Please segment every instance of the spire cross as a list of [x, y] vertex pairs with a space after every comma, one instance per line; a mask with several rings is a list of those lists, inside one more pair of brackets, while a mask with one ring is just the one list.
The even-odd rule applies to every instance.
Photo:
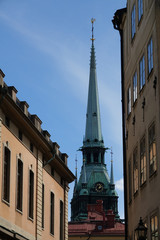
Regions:
[[91, 37], [92, 42], [95, 40], [93, 32], [94, 29], [93, 25], [96, 19], [92, 18], [91, 20], [92, 26], [92, 39]]

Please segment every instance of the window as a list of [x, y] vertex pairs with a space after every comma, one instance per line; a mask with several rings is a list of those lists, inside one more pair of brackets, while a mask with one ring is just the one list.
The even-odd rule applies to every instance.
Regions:
[[30, 149], [32, 153], [33, 151], [33, 143], [30, 142]]
[[4, 149], [4, 161], [3, 165], [4, 163], [3, 168], [3, 199], [7, 202], [9, 203], [10, 199], [10, 151], [6, 146]]
[[151, 38], [148, 44], [148, 74], [150, 74], [153, 68], [153, 45], [152, 38]]
[[52, 165], [51, 168], [51, 175], [54, 176], [54, 169]]
[[139, 66], [139, 73], [140, 87], [140, 91], [142, 89], [145, 84], [145, 59], [144, 54], [140, 61]]
[[136, 31], [136, 7], [134, 3], [132, 10], [131, 17], [131, 34], [132, 40], [134, 38]]
[[51, 192], [50, 199], [50, 233], [54, 235], [54, 193]]
[[137, 98], [137, 73], [136, 71], [133, 77], [133, 101], [135, 102]]
[[138, 21], [140, 22], [141, 19], [143, 15], [143, 0], [138, 0]]
[[18, 134], [18, 138], [22, 141], [22, 136], [23, 136], [21, 131], [19, 130]]
[[5, 119], [5, 123], [7, 127], [10, 127], [10, 120], [6, 115]]
[[136, 148], [133, 153], [133, 177], [134, 185], [133, 183], [134, 192], [135, 194], [138, 190], [138, 167], [137, 152], [137, 148]]
[[44, 184], [42, 184], [42, 227], [44, 230]]
[[154, 172], [155, 172], [157, 168], [156, 159], [156, 147], [155, 132], [155, 124], [154, 124], [150, 127], [149, 132], [149, 171], [151, 176]]
[[64, 180], [61, 176], [61, 184], [63, 187], [64, 183]]
[[64, 216], [63, 203], [64, 202], [60, 201], [60, 240], [63, 240], [63, 230], [64, 220]]
[[146, 157], [145, 142], [145, 135], [140, 142], [140, 184], [142, 185], [146, 180]]
[[19, 159], [18, 159], [17, 174], [17, 206], [16, 206], [18, 210], [22, 211], [22, 206], [23, 190], [23, 162]]
[[127, 93], [127, 110], [128, 116], [131, 112], [131, 87], [129, 87]]
[[33, 214], [34, 200], [34, 174], [32, 170], [30, 170], [29, 173], [29, 218], [33, 219]]
[[151, 219], [151, 239], [154, 240], [158, 240], [158, 219], [156, 215], [154, 216], [152, 216]]
[[132, 198], [132, 180], [131, 167], [131, 161], [129, 161], [128, 164], [128, 175], [129, 179], [128, 184], [129, 182], [128, 186], [129, 190], [129, 202], [131, 202]]

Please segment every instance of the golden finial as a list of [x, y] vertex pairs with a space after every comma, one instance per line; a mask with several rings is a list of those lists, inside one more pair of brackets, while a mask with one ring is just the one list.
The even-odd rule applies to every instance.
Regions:
[[93, 25], [96, 19], [92, 18], [91, 20], [92, 26], [92, 39], [91, 37], [92, 42], [95, 40], [93, 32], [94, 29]]

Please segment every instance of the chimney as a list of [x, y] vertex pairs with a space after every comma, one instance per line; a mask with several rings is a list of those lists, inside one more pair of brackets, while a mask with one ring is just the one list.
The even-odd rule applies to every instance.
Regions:
[[21, 100], [20, 105], [25, 115], [28, 116], [28, 110], [29, 106], [27, 102], [26, 101], [22, 101]]
[[59, 155], [59, 150], [60, 146], [55, 142], [53, 142], [53, 149], [54, 149], [56, 154]]
[[68, 155], [66, 153], [62, 153], [62, 159], [67, 166]]
[[17, 90], [14, 86], [9, 86], [8, 88], [9, 94], [16, 103], [16, 95], [18, 91]]
[[47, 130], [43, 130], [43, 134], [47, 141], [49, 142], [50, 140], [50, 136], [51, 136]]
[[35, 115], [31, 115], [31, 119], [37, 129], [41, 132], [41, 126], [42, 122], [38, 117], [38, 116], [34, 114]]

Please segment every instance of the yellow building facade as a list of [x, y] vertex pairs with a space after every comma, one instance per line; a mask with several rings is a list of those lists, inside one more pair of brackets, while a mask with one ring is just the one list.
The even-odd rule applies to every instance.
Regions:
[[37, 115], [31, 115], [28, 111], [29, 105], [25, 102], [20, 100], [16, 97], [17, 91], [14, 86], [10, 87], [6, 85], [3, 79], [5, 77], [4, 73], [0, 69], [0, 177], [0, 239], [18, 239], [39, 240], [43, 239], [68, 240], [68, 184], [74, 180], [74, 176], [67, 166], [67, 154], [59, 152], [59, 146], [56, 142], [52, 142], [49, 134], [46, 130], [42, 130], [41, 126], [42, 122]]
[[160, 155], [160, 86], [159, 82], [160, 76], [160, 29], [159, 25], [160, 21], [160, 0], [128, 0], [126, 8], [117, 10], [114, 17], [113, 22], [115, 29], [119, 30], [121, 41], [121, 60], [122, 82], [123, 138], [124, 171], [125, 207], [126, 233], [126, 239], [136, 239], [135, 231], [141, 217], [145, 225], [148, 229], [147, 234], [147, 239], [155, 240], [160, 238], [160, 222], [159, 218], [160, 214], [160, 165], [159, 163]]

